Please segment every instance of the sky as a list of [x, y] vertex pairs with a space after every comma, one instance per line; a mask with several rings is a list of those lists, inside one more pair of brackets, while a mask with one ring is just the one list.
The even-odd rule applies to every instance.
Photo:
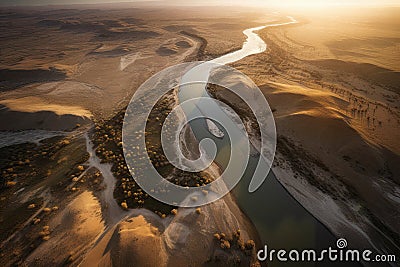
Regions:
[[[247, 1], [241, 0], [158, 0], [156, 1], [168, 4], [187, 5], [234, 5], [238, 4], [267, 6], [274, 5], [283, 5], [296, 6], [300, 5], [317, 6], [335, 5], [339, 4], [352, 5], [393, 5], [400, 6], [400, 0], [245, 0]], [[133, 2], [131, 3], [150, 1], [148, 0], [0, 0], [0, 5], [4, 6], [23, 5], [40, 5], [73, 4], [91, 4], [100, 3]]]

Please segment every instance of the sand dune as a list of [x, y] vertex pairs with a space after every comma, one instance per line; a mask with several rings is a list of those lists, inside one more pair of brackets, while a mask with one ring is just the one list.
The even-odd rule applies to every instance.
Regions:
[[[207, 263], [210, 266], [230, 266], [237, 257], [241, 258], [241, 266], [249, 266], [256, 258], [244, 256], [241, 252], [234, 249], [227, 251], [220, 248], [213, 235], [222, 232], [229, 235], [238, 229], [242, 230], [241, 235], [244, 240], [250, 239], [256, 233], [248, 233], [245, 229], [253, 229], [248, 224], [247, 220], [238, 208], [229, 195], [222, 199], [201, 208], [200, 214], [193, 208], [179, 208], [176, 215], [162, 219], [148, 210], [134, 210], [130, 216], [120, 222], [108, 232], [104, 236], [87, 254], [80, 266], [125, 266], [129, 265], [148, 266], [201, 266]], [[217, 258], [225, 260], [216, 263], [212, 262]]]
[[163, 251], [163, 244], [161, 239], [159, 230], [150, 223], [148, 217], [147, 219], [142, 215], [137, 216], [126, 220], [117, 225], [110, 231], [104, 237], [85, 257], [84, 261], [81, 264], [81, 266], [131, 266], [135, 265], [140, 266], [166, 266], [167, 258], [165, 251]]
[[333, 71], [338, 70], [338, 69], [342, 72], [349, 74], [354, 74], [363, 79], [373, 84], [377, 84], [385, 87], [397, 93], [400, 93], [400, 71], [394, 71], [390, 69], [381, 67], [368, 63], [347, 62], [345, 61], [333, 59], [328, 59], [326, 60], [319, 60], [311, 61], [311, 63], [321, 67], [329, 69]]
[[22, 97], [24, 98], [9, 99], [0, 101], [0, 105], [3, 107], [0, 111], [0, 130], [12, 131], [17, 130], [39, 129], [48, 130], [71, 130], [75, 128], [79, 125], [88, 123], [92, 115], [89, 111], [77, 106], [65, 106], [54, 104], [50, 104], [37, 97]]
[[51, 239], [39, 246], [28, 258], [26, 263], [38, 266], [59, 266], [66, 263], [71, 263], [80, 259], [81, 255], [89, 247], [99, 234], [104, 230], [105, 226], [102, 221], [100, 204], [90, 191], [85, 191], [78, 195], [64, 210], [51, 220], [49, 224], [51, 231]]
[[66, 114], [58, 115], [57, 113], [50, 111], [24, 112], [16, 111], [8, 109], [4, 107], [0, 110], [0, 131], [11, 131], [30, 130], [35, 129], [55, 131], [72, 130], [79, 125], [83, 125], [89, 123], [90, 119], [83, 117], [70, 114]]
[[55, 81], [62, 80], [66, 78], [66, 74], [61, 70], [54, 68], [47, 69], [20, 70], [6, 69], [0, 69], [0, 91], [4, 91], [11, 90], [15, 89], [24, 85], [49, 81]]
[[25, 112], [51, 111], [59, 115], [64, 115], [69, 114], [82, 117], [90, 118], [93, 115], [89, 111], [77, 106], [65, 106], [54, 104], [47, 103], [41, 99], [37, 97], [24, 97], [22, 98], [2, 100], [1, 99], [0, 104], [7, 106], [8, 108], [16, 111]]
[[[290, 152], [278, 144], [278, 165], [275, 169], [277, 176], [298, 199], [302, 199], [303, 204], [337, 233], [350, 237], [355, 246], [363, 246], [368, 245], [381, 249], [398, 250], [395, 244], [397, 239], [395, 233], [400, 226], [397, 220], [393, 220], [393, 216], [398, 218], [398, 202], [390, 196], [395, 196], [399, 187], [400, 163], [400, 156], [387, 149], [367, 132], [363, 125], [354, 122], [350, 114], [345, 111], [349, 103], [328, 91], [315, 90], [298, 85], [284, 85], [275, 83], [264, 89], [266, 95], [271, 105], [276, 109], [275, 114], [277, 130], [280, 135], [286, 138], [286, 148], [291, 146]], [[311, 190], [301, 183], [309, 183], [334, 199], [329, 209], [321, 209], [317, 201], [313, 203], [311, 199], [318, 195], [314, 192], [308, 197], [304, 198], [304, 194]], [[356, 215], [349, 221], [346, 214], [357, 214], [357, 209], [368, 209], [369, 215], [365, 217]], [[379, 234], [372, 225], [379, 222], [385, 234], [384, 238], [372, 238]], [[339, 215], [335, 218], [331, 218], [330, 212], [336, 209]], [[318, 199], [327, 203], [332, 201], [321, 195]], [[342, 208], [332, 207], [344, 202]], [[285, 163], [284, 157], [289, 157], [285, 164]], [[335, 224], [338, 217], [342, 219]], [[298, 179], [305, 179], [299, 183]], [[308, 152], [310, 157], [306, 156]]]
[[[399, 156], [396, 156], [392, 153], [386, 151], [375, 139], [371, 139], [365, 133], [360, 125], [351, 121], [351, 117], [344, 109], [349, 103], [330, 92], [310, 89], [298, 86], [286, 86], [279, 84], [274, 84], [274, 89], [265, 90], [267, 96], [272, 106], [277, 108], [275, 115], [278, 132], [283, 135], [291, 138], [302, 145], [305, 149], [312, 152], [325, 162], [327, 166], [344, 177], [356, 186], [363, 183], [355, 179], [360, 176], [364, 177], [366, 176], [378, 178], [381, 170], [388, 168], [395, 178], [400, 174], [400, 168], [394, 164], [391, 164], [389, 159], [394, 157], [400, 160]], [[357, 164], [360, 167], [352, 169], [350, 165]]]

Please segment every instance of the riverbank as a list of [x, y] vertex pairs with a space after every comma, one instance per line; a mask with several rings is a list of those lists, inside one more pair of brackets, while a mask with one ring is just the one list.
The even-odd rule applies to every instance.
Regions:
[[[173, 207], [159, 202], [153, 199], [137, 185], [126, 169], [120, 144], [122, 122], [124, 111], [122, 111], [111, 120], [97, 123], [93, 137], [97, 155], [102, 158], [103, 163], [112, 164], [112, 172], [117, 180], [114, 195], [121, 207], [127, 210], [125, 218], [113, 225], [109, 225], [109, 231], [118, 232], [121, 227], [132, 229], [142, 229], [153, 233], [142, 238], [136, 237], [135, 241], [128, 236], [124, 237], [124, 244], [128, 245], [131, 239], [129, 247], [146, 246], [143, 240], [148, 240], [149, 244], [155, 244], [163, 252], [163, 256], [156, 259], [157, 265], [174, 264], [178, 266], [185, 266], [191, 262], [199, 265], [204, 263], [215, 264], [223, 259], [229, 266], [238, 256], [243, 267], [257, 262], [255, 256], [256, 246], [261, 244], [257, 232], [254, 227], [229, 195], [215, 203], [197, 208], [183, 208]], [[166, 116], [177, 105], [175, 92], [171, 91], [158, 101], [149, 117], [145, 133], [137, 133], [146, 135], [147, 151], [154, 165], [160, 173], [172, 182], [184, 186], [190, 186], [203, 185], [210, 182], [220, 175], [216, 166], [207, 171], [196, 174], [188, 173], [175, 169], [166, 161], [161, 147], [160, 138], [161, 125], [159, 121], [164, 121]], [[142, 262], [144, 256], [126, 254], [125, 258], [117, 259], [113, 256], [122, 240], [113, 238], [114, 234], [105, 233], [89, 253], [87, 259], [93, 259], [100, 255], [110, 255], [100, 260], [106, 263], [113, 259], [122, 264], [127, 261]], [[199, 145], [188, 127], [186, 128], [184, 147], [191, 149]], [[219, 244], [223, 240], [216, 240], [213, 234], [217, 233], [224, 233], [229, 247], [223, 247]], [[234, 239], [233, 234], [240, 230], [240, 242]], [[254, 245], [243, 246], [247, 242]], [[200, 244], [205, 247], [200, 249]]]
[[[375, 251], [390, 251], [395, 254], [399, 252], [398, 223], [393, 217], [397, 210], [398, 181], [397, 177], [399, 157], [398, 132], [398, 106], [391, 100], [399, 97], [392, 86], [396, 78], [380, 82], [375, 75], [367, 77], [365, 73], [378, 67], [365, 64], [374, 58], [350, 53], [358, 46], [363, 52], [365, 47], [369, 47], [368, 53], [381, 50], [374, 41], [355, 41], [354, 36], [362, 40], [371, 40], [366, 37], [378, 32], [386, 36], [393, 33], [375, 24], [364, 25], [355, 23], [353, 27], [338, 27], [336, 18], [313, 15], [313, 21], [298, 27], [285, 27], [261, 31], [260, 35], [268, 45], [269, 49], [255, 57], [249, 57], [234, 65], [248, 75], [259, 85], [274, 112], [278, 135], [278, 144], [275, 164], [273, 169], [279, 180], [298, 201], [337, 236], [346, 238], [351, 246], [356, 248], [369, 247]], [[352, 45], [342, 47], [343, 52], [335, 56], [329, 48], [346, 36], [353, 41]], [[357, 22], [361, 17], [374, 19], [372, 14], [350, 19]], [[331, 29], [333, 33], [327, 34], [322, 32], [325, 27]], [[378, 75], [384, 75], [388, 70], [381, 69]], [[393, 65], [391, 59], [387, 61], [386, 68]], [[385, 57], [379, 57], [380, 65]], [[339, 65], [350, 67], [344, 70]], [[345, 61], [351, 56], [351, 62]], [[362, 31], [367, 27], [369, 32]]]

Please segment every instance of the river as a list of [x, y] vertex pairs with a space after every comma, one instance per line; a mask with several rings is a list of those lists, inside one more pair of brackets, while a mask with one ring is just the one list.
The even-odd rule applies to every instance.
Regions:
[[[325, 249], [330, 246], [335, 247], [336, 237], [295, 199], [288, 192], [277, 179], [272, 171], [269, 171], [268, 177], [260, 187], [253, 193], [248, 192], [249, 184], [256, 166], [260, 158], [259, 153], [251, 153], [245, 173], [233, 192], [239, 206], [251, 220], [255, 226], [263, 243], [272, 249], [308, 249], [313, 248], [317, 250]], [[222, 64], [229, 64], [240, 60], [248, 56], [264, 52], [268, 45], [260, 38], [256, 32], [265, 28], [282, 26], [297, 23], [293, 17], [287, 17], [289, 22], [278, 23], [247, 29], [243, 32], [247, 37], [241, 49], [214, 59], [210, 62]], [[205, 119], [197, 119], [189, 122], [197, 140], [211, 138], [217, 146], [218, 152], [215, 161], [221, 166], [225, 166], [228, 160], [233, 160], [235, 164], [244, 164], [241, 154], [230, 159], [229, 154], [232, 147], [225, 131], [221, 126], [221, 130], [225, 133], [223, 138], [215, 136], [210, 132]], [[210, 96], [202, 85], [189, 88], [180, 88], [178, 95], [181, 103], [191, 98]], [[302, 263], [302, 266], [356, 266], [352, 264], [321, 262], [323, 263]], [[202, 107], [200, 112], [220, 113], [224, 111], [217, 105]], [[271, 262], [268, 266], [299, 266], [295, 264], [277, 262]], [[226, 118], [222, 125], [235, 123], [225, 114], [221, 117]], [[184, 77], [189, 75], [184, 75], [182, 84], [189, 82], [194, 77]], [[235, 146], [242, 145], [234, 143]]]

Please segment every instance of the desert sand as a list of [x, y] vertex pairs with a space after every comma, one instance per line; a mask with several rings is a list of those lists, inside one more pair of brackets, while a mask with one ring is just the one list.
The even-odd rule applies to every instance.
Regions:
[[[137, 87], [152, 75], [166, 67], [189, 60], [207, 60], [240, 48], [245, 38], [241, 31], [271, 21], [272, 13], [259, 9], [227, 8], [120, 8], [110, 10], [103, 6], [72, 7], [61, 9], [47, 7], [28, 9], [0, 9], [2, 30], [0, 69], [0, 131], [16, 134], [20, 131], [46, 130], [63, 132], [44, 140], [25, 135], [27, 140], [0, 147], [2, 180], [0, 195], [1, 249], [0, 265], [102, 265], [179, 266], [196, 265], [225, 266], [258, 264], [254, 256], [255, 246], [249, 243], [250, 249], [241, 249], [241, 243], [252, 240], [261, 248], [258, 232], [231, 196], [197, 210], [168, 207], [150, 199], [129, 180], [121, 148], [121, 124], [124, 109]], [[273, 171], [290, 194], [338, 237], [346, 237], [352, 247], [371, 247], [378, 251], [399, 253], [400, 157], [399, 65], [398, 42], [400, 38], [396, 11], [383, 9], [378, 12], [367, 10], [354, 17], [350, 11], [339, 10], [335, 13], [284, 11], [276, 15], [278, 21], [291, 14], [301, 23], [258, 32], [267, 44], [267, 51], [243, 59], [232, 65], [252, 78], [261, 89], [274, 112], [278, 136], [277, 153]], [[232, 241], [238, 228], [242, 239], [228, 250], [220, 236], [223, 232]], [[203, 182], [220, 171], [215, 168], [214, 173], [195, 178]], [[172, 100], [160, 110], [167, 111], [176, 103]], [[257, 130], [249, 135], [257, 140]], [[14, 27], [6, 27], [11, 19]]]

